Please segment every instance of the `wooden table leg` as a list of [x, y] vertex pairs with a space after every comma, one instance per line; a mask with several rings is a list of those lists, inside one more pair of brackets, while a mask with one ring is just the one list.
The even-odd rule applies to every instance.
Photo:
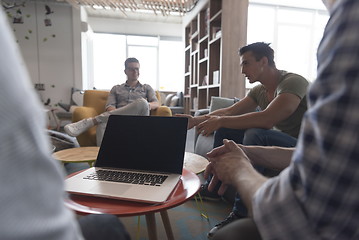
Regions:
[[168, 240], [174, 240], [174, 237], [170, 222], [169, 220], [168, 213], [166, 210], [160, 212], [161, 216], [165, 229]]
[[149, 240], [157, 240], [157, 230], [156, 225], [155, 214], [153, 213], [150, 213], [145, 215], [146, 218], [147, 228], [147, 229]]

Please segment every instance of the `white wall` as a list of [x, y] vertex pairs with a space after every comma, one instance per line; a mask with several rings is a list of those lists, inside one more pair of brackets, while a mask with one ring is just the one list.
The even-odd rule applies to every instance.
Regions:
[[[124, 19], [117, 19], [93, 17], [88, 17], [83, 8], [74, 8], [68, 4], [43, 1], [27, 1], [25, 7], [21, 7], [22, 15], [24, 20], [24, 24], [12, 24], [12, 17], [8, 17], [18, 42], [33, 83], [41, 83], [45, 85], [45, 90], [39, 92], [43, 100], [51, 99], [51, 105], [56, 107], [58, 102], [69, 103], [71, 86], [82, 89], [89, 89], [93, 85], [92, 72], [92, 54], [91, 50], [92, 42], [91, 35], [92, 31], [127, 34], [150, 35], [155, 35], [181, 37], [182, 33], [182, 25], [179, 23], [168, 23], [154, 22]], [[52, 22], [52, 27], [45, 27], [44, 23], [45, 15], [45, 3], [55, 12], [49, 15]], [[16, 8], [8, 11], [14, 16], [16, 15]], [[85, 32], [86, 25], [89, 31]]]
[[[43, 100], [51, 99], [51, 105], [53, 106], [60, 102], [69, 103], [70, 97], [70, 91], [72, 86], [78, 86], [81, 81], [81, 67], [81, 29], [75, 26], [79, 24], [79, 10], [73, 9], [69, 5], [53, 3], [47, 3], [54, 12], [48, 16], [52, 22], [52, 26], [46, 27], [44, 23], [45, 16], [45, 4], [40, 2], [26, 2], [25, 7], [21, 7], [24, 24], [12, 24], [12, 17], [8, 17], [18, 42], [33, 83], [40, 83], [44, 84], [45, 90], [39, 92]], [[16, 15], [16, 9], [7, 10], [12, 16]]]

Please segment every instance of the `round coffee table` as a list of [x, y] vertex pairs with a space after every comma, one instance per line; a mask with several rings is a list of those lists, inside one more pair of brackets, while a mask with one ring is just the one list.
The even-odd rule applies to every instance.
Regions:
[[59, 151], [52, 154], [52, 155], [55, 159], [64, 163], [81, 163], [85, 162], [89, 164], [91, 168], [93, 164], [96, 161], [99, 150], [99, 147], [78, 147], [76, 148], [70, 148]]
[[[148, 234], [150, 240], [154, 240], [157, 239], [157, 231], [155, 217], [156, 212], [160, 212], [168, 239], [174, 239], [173, 234], [168, 215], [167, 210], [182, 204], [191, 198], [198, 192], [200, 185], [200, 181], [197, 175], [184, 168], [180, 181], [166, 202], [162, 204], [150, 204], [112, 199], [107, 198], [95, 197], [70, 194], [68, 199], [65, 200], [65, 205], [77, 213], [81, 215], [106, 213], [124, 217], [127, 216], [136, 216], [145, 215], [146, 219]], [[81, 171], [68, 175], [72, 176], [77, 174]]]
[[209, 163], [209, 162], [207, 159], [200, 155], [193, 153], [189, 152], [185, 152], [184, 163], [184, 168], [196, 174], [198, 174], [204, 171]]
[[[185, 152], [184, 163], [184, 168], [190, 171], [195, 174], [199, 174], [203, 172], [206, 168], [209, 163], [207, 159], [200, 155], [193, 153], [189, 152]], [[196, 202], [197, 207], [199, 210], [201, 215], [209, 221], [209, 217], [207, 211], [204, 206], [200, 192], [198, 192], [196, 196], [194, 198]]]

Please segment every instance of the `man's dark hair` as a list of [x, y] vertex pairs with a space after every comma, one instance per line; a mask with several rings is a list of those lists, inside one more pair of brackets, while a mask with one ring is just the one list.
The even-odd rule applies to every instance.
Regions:
[[134, 58], [127, 58], [124, 64], [125, 64], [125, 69], [129, 68], [128, 67], [128, 64], [133, 62], [138, 63], [139, 63], [138, 59]]
[[274, 51], [270, 46], [269, 47], [270, 43], [258, 42], [256, 42], [243, 47], [239, 49], [239, 55], [241, 56], [245, 53], [250, 51], [251, 52], [252, 52], [256, 60], [257, 61], [258, 61], [264, 57], [267, 57], [269, 66], [275, 66], [274, 57]]

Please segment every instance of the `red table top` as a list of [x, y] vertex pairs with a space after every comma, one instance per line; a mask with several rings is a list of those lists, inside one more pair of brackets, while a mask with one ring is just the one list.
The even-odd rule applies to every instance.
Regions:
[[[149, 213], [156, 212], [171, 208], [180, 205], [196, 194], [200, 187], [200, 181], [197, 175], [183, 168], [182, 176], [178, 184], [166, 202], [162, 204], [153, 204], [141, 203], [104, 198], [99, 197], [85, 196], [70, 194], [68, 199], [65, 200], [65, 205], [77, 213], [82, 215], [91, 214], [96, 214], [105, 213], [120, 216], [132, 216], [143, 215]], [[80, 171], [73, 174], [72, 175], [78, 174]]]

